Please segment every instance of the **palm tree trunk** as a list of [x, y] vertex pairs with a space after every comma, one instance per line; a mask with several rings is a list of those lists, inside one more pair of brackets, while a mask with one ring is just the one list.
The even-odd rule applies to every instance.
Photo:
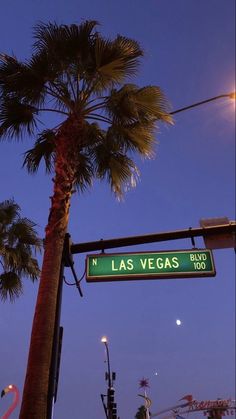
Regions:
[[57, 298], [64, 239], [67, 229], [69, 214], [70, 201], [72, 192], [74, 179], [73, 160], [71, 138], [69, 138], [70, 146], [69, 145], [63, 131], [57, 139], [57, 147], [55, 168], [54, 191], [52, 198], [52, 203], [46, 233], [44, 245], [44, 255], [39, 289], [33, 323], [27, 369], [21, 408], [20, 415], [20, 419], [46, 419], [47, 415], [47, 402], [49, 382], [49, 372], [51, 359], [53, 340], [56, 309]]

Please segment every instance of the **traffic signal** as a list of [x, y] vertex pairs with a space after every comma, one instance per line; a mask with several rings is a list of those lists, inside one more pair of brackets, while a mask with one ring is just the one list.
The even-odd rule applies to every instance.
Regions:
[[114, 388], [110, 387], [109, 386], [107, 394], [108, 398], [108, 405], [109, 405], [114, 402], [114, 395], [115, 391]]
[[117, 419], [117, 406], [114, 399], [114, 395], [115, 391], [114, 388], [108, 388], [108, 394], [107, 392], [108, 400], [108, 418], [111, 419]]
[[111, 419], [117, 419], [117, 405], [114, 401], [111, 407]]

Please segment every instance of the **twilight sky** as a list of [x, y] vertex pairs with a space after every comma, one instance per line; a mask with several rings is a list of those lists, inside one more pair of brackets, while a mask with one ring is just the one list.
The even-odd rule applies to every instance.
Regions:
[[[106, 369], [104, 345], [99, 341], [103, 334], [108, 336], [112, 370], [118, 374], [115, 384], [118, 412], [121, 419], [133, 419], [141, 403], [139, 381], [142, 377], [150, 379], [148, 393], [152, 401], [152, 413], [172, 405], [187, 393], [200, 400], [235, 397], [235, 265], [233, 248], [213, 251], [217, 274], [215, 278], [196, 279], [148, 280], [92, 284], [81, 281], [84, 297], [80, 297], [75, 287], [64, 286], [61, 324], [64, 328], [64, 335], [58, 396], [54, 414], [54, 419], [103, 419], [104, 414], [99, 394], [106, 392], [105, 373]], [[118, 33], [136, 39], [143, 47], [145, 54], [136, 83], [140, 85], [159, 85], [164, 91], [174, 110], [205, 99], [235, 90], [235, 0], [79, 0], [1, 0], [0, 29], [0, 53], [14, 54], [21, 59], [27, 58], [31, 51], [33, 26], [38, 22], [77, 23], [84, 19], [97, 19], [100, 23], [103, 36], [114, 37]], [[142, 177], [136, 188], [127, 193], [124, 202], [117, 202], [105, 183], [95, 183], [93, 189], [83, 195], [73, 197], [69, 231], [74, 243], [198, 227], [200, 219], [225, 216], [235, 220], [235, 106], [229, 99], [222, 99], [176, 115], [174, 127], [159, 126], [157, 151], [155, 160], [139, 162]], [[43, 237], [48, 215], [52, 185], [51, 178], [44, 175], [43, 169], [32, 178], [21, 168], [23, 151], [31, 147], [31, 141], [26, 137], [23, 142], [0, 143], [0, 201], [13, 197], [21, 207], [23, 214], [37, 223], [39, 235]], [[37, 285], [25, 281], [24, 295], [14, 304], [0, 303], [0, 390], [10, 383], [16, 384], [22, 393]], [[128, 252], [156, 250], [191, 249], [191, 240], [180, 240], [173, 242], [150, 244], [116, 250]], [[74, 256], [76, 270], [79, 277], [83, 274], [86, 254]], [[6, 395], [0, 402], [0, 417], [10, 403], [11, 395]], [[196, 247], [204, 247], [203, 241], [197, 238]], [[65, 279], [74, 282], [69, 269]], [[182, 319], [182, 327], [176, 327], [176, 319]], [[18, 408], [11, 417], [16, 419], [20, 413]]]

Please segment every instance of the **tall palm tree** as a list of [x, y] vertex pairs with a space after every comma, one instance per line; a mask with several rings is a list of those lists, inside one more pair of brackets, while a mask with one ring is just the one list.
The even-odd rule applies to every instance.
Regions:
[[[31, 58], [24, 63], [11, 56], [1, 54], [0, 69], [0, 135], [4, 138], [19, 137], [26, 134], [36, 137], [34, 147], [26, 152], [24, 163], [29, 172], [36, 172], [41, 161], [45, 163], [47, 172], [54, 172], [54, 185], [49, 216], [44, 243], [44, 256], [40, 283], [32, 331], [27, 371], [20, 418], [45, 419], [49, 374], [60, 267], [64, 239], [67, 228], [71, 195], [76, 189], [80, 192], [91, 186], [94, 178], [107, 180], [115, 194], [120, 198], [128, 186], [134, 186], [138, 175], [138, 170], [132, 158], [135, 153], [147, 158], [152, 157], [155, 140], [156, 120], [171, 122], [166, 101], [160, 89], [154, 86], [139, 87], [131, 83], [124, 84], [127, 79], [135, 75], [143, 52], [137, 42], [119, 35], [113, 40], [103, 38], [96, 29], [97, 21], [86, 21], [79, 25], [58, 25], [54, 23], [41, 23], [35, 26], [33, 52]], [[56, 127], [40, 130], [39, 116], [53, 112], [61, 116], [61, 121]]]
[[33, 253], [41, 248], [41, 241], [38, 237], [34, 228], [35, 224], [30, 220], [26, 218], [22, 218], [20, 214], [20, 207], [12, 200], [7, 200], [0, 203], [0, 299], [5, 302], [8, 298], [12, 302], [22, 294], [23, 287], [22, 282], [22, 277], [27, 277], [34, 281], [37, 279], [40, 273], [37, 260], [33, 257]]

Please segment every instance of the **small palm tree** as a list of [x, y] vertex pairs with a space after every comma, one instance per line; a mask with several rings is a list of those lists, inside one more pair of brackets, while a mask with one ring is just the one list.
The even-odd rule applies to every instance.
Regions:
[[[143, 52], [137, 42], [119, 35], [114, 40], [104, 39], [96, 29], [97, 21], [86, 21], [79, 25], [59, 25], [55, 23], [39, 24], [35, 27], [33, 51], [31, 58], [25, 62], [19, 61], [16, 57], [3, 54], [0, 57], [0, 137], [5, 138], [16, 138], [28, 134], [35, 137], [35, 144], [25, 155], [24, 165], [31, 172], [36, 172], [41, 161], [45, 162], [47, 172], [54, 172], [54, 185], [49, 216], [44, 243], [44, 256], [39, 290], [32, 332], [28, 364], [20, 418], [42, 419], [46, 418], [48, 385], [60, 267], [63, 249], [64, 238], [67, 230], [71, 195], [76, 189], [80, 192], [91, 186], [95, 178], [107, 180], [115, 194], [120, 198], [128, 186], [134, 186], [138, 175], [138, 170], [133, 159], [135, 152], [146, 159], [154, 155], [156, 121], [171, 122], [166, 101], [159, 87], [153, 86], [141, 87], [125, 81], [135, 75]], [[56, 127], [40, 130], [40, 122], [44, 114], [53, 112], [60, 116], [62, 120]]]
[[36, 280], [40, 273], [37, 260], [33, 257], [33, 253], [41, 248], [41, 241], [38, 237], [34, 228], [35, 224], [30, 220], [26, 218], [22, 218], [20, 214], [20, 207], [12, 200], [7, 200], [0, 203], [0, 272], [0, 299], [4, 301], [8, 300], [13, 301], [22, 294], [22, 278], [27, 277], [34, 281]]

